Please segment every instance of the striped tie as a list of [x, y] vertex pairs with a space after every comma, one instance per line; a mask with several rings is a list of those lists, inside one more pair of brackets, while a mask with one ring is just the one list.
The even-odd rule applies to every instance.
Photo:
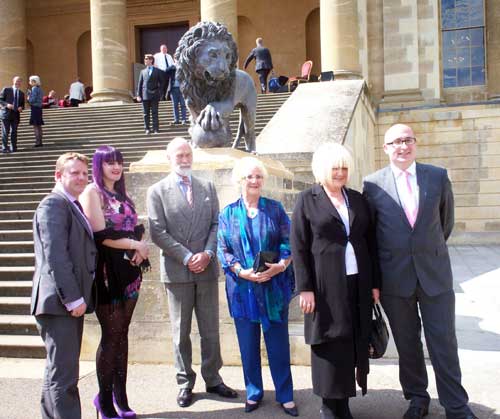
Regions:
[[192, 187], [190, 179], [188, 176], [182, 176], [182, 182], [185, 186], [186, 196], [187, 201], [191, 208], [192, 206], [193, 208], [193, 198]]

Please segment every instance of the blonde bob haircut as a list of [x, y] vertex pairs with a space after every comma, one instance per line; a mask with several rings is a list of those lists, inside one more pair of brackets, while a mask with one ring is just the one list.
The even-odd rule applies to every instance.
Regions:
[[268, 176], [267, 170], [262, 162], [258, 159], [254, 157], [244, 157], [236, 162], [232, 172], [232, 179], [235, 184], [239, 184], [251, 173], [253, 169], [259, 169], [265, 181]]
[[36, 85], [39, 86], [41, 85], [41, 81], [39, 76], [35, 75], [31, 75], [29, 78], [29, 82], [31, 83], [32, 81], [35, 82]]
[[351, 153], [347, 148], [339, 143], [333, 142], [323, 144], [314, 152], [312, 160], [312, 171], [316, 181], [317, 182], [324, 185], [331, 179], [332, 173], [332, 169], [337, 168], [348, 168], [348, 181], [353, 168], [354, 170], [354, 165]]

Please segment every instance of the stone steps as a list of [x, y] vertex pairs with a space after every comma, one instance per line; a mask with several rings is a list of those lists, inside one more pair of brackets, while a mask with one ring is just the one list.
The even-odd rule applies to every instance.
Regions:
[[[188, 125], [169, 126], [173, 116], [171, 103], [162, 102], [159, 109], [160, 133], [155, 135], [144, 135], [141, 103], [116, 106], [55, 109], [44, 110], [44, 147], [35, 149], [33, 129], [28, 123], [29, 117], [23, 115], [18, 132], [18, 153], [0, 154], [0, 357], [46, 357], [42, 341], [38, 335], [34, 319], [29, 313], [31, 286], [34, 267], [32, 228], [32, 217], [39, 202], [54, 186], [54, 168], [56, 159], [64, 152], [77, 151], [91, 157], [97, 147], [106, 144], [116, 146], [124, 156], [126, 173], [129, 163], [140, 160], [148, 150], [163, 150], [174, 136], [188, 136]], [[257, 136], [290, 94], [258, 96], [256, 128]], [[234, 112], [230, 117], [231, 130], [236, 133], [239, 119], [238, 113]]]

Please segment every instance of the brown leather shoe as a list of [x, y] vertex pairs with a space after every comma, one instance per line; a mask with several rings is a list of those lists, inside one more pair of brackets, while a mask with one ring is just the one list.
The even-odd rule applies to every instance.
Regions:
[[193, 396], [192, 389], [188, 388], [181, 388], [179, 392], [177, 398], [177, 402], [179, 406], [180, 407], [184, 408], [190, 406], [192, 402], [193, 398]]

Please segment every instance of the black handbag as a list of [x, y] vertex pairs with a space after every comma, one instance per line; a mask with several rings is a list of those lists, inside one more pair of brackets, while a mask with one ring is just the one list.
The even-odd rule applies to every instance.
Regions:
[[389, 334], [387, 326], [382, 314], [380, 306], [378, 303], [373, 303], [373, 314], [374, 318], [372, 318], [371, 323], [371, 332], [369, 342], [369, 359], [376, 359], [380, 358], [385, 354], [387, 347], [389, 338]]
[[259, 272], [263, 272], [270, 268], [264, 264], [266, 263], [278, 263], [279, 254], [278, 252], [270, 251], [259, 251], [257, 255], [254, 260], [253, 269], [255, 273]]

